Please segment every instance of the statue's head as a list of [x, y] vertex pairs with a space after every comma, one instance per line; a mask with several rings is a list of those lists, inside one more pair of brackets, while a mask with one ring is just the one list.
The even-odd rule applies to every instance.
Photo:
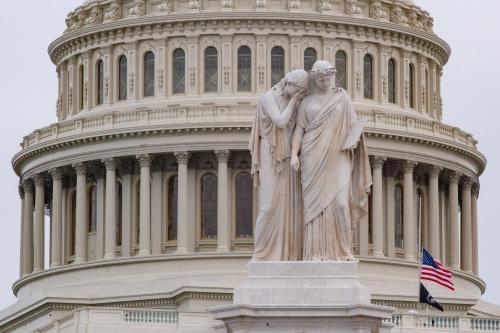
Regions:
[[309, 87], [309, 74], [305, 70], [301, 69], [296, 69], [286, 74], [283, 80], [279, 81], [281, 82], [276, 85], [276, 88], [282, 89], [282, 93], [290, 97], [294, 95], [301, 90], [307, 90]]
[[314, 81], [315, 87], [321, 90], [325, 90], [331, 87], [332, 83], [332, 79], [336, 71], [335, 67], [332, 64], [325, 60], [317, 60], [314, 64], [310, 72], [311, 76]]

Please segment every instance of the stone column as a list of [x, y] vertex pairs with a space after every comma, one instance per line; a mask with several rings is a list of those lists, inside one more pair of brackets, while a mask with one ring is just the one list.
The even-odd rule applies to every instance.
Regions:
[[386, 157], [380, 157], [376, 156], [372, 158], [373, 186], [372, 206], [373, 212], [372, 211], [373, 221], [372, 219], [373, 227], [373, 255], [376, 257], [384, 257], [383, 244], [384, 239], [383, 234], [384, 229], [383, 220], [383, 179], [382, 174], [383, 170], [383, 166], [386, 160]]
[[151, 239], [152, 255], [161, 255], [162, 251], [162, 207], [164, 207], [163, 201], [162, 190], [163, 184], [162, 180], [163, 160], [158, 158], [152, 161], [152, 173], [151, 196]]
[[24, 220], [23, 236], [22, 241], [24, 258], [23, 263], [23, 276], [30, 275], [33, 271], [33, 212], [34, 186], [32, 180], [28, 179], [23, 181], [24, 199], [24, 214], [23, 212]]
[[62, 265], [62, 195], [62, 187], [63, 171], [58, 168], [49, 171], [52, 178], [53, 187], [52, 192], [52, 215], [51, 238], [51, 255], [50, 268], [58, 267]]
[[95, 242], [95, 260], [104, 259], [105, 227], [105, 209], [106, 205], [105, 194], [105, 168], [101, 165], [95, 165], [94, 170], [94, 175], [96, 178], [95, 182], [96, 184], [96, 219]]
[[439, 202], [439, 176], [443, 168], [437, 166], [433, 166], [428, 169], [429, 181], [429, 222], [428, 227], [430, 232], [428, 232], [429, 237], [430, 251], [434, 258], [440, 259], [440, 225]]
[[387, 172], [386, 177], [386, 196], [387, 236], [387, 253], [388, 257], [394, 258], [396, 256], [395, 247], [395, 178], [397, 171], [398, 166], [394, 163], [392, 163], [386, 167]]
[[404, 257], [408, 260], [416, 260], [416, 241], [417, 237], [416, 233], [414, 204], [413, 175], [414, 170], [417, 164], [416, 162], [407, 160], [403, 163], [404, 177], [403, 206], [403, 220], [404, 236], [403, 234], [404, 242]]
[[34, 273], [42, 271], [44, 268], [44, 238], [45, 206], [45, 176], [38, 174], [33, 177], [35, 185], [35, 211], [33, 231], [33, 236], [34, 266]]
[[189, 237], [188, 232], [188, 193], [188, 162], [191, 155], [189, 152], [179, 152], [175, 154], [178, 165], [178, 216], [177, 220], [178, 226], [177, 245], [177, 249], [176, 253], [182, 254], [188, 252], [188, 241]]
[[116, 171], [119, 163], [113, 158], [102, 160], [106, 169], [105, 204], [105, 208], [104, 253], [104, 259], [111, 259], [115, 257], [116, 249], [116, 184]]
[[152, 158], [149, 154], [137, 155], [140, 166], [140, 199], [139, 226], [140, 230], [139, 249], [139, 256], [144, 256], [151, 255], [151, 189], [151, 179], [150, 181], [151, 174], [150, 170]]
[[439, 182], [439, 189], [440, 221], [440, 255], [441, 263], [447, 266], [449, 265], [449, 254], [448, 250], [449, 238], [448, 240], [449, 234], [449, 222], [448, 215], [449, 211], [448, 206], [448, 201], [446, 195], [446, 184], [443, 182]]
[[123, 160], [120, 164], [120, 172], [122, 187], [122, 228], [121, 257], [131, 257], [131, 223], [132, 189], [132, 167], [133, 165], [131, 160]]
[[88, 166], [84, 163], [78, 163], [73, 166], [75, 168], [77, 181], [76, 188], [76, 217], [75, 240], [75, 256], [74, 263], [77, 264], [86, 262], [87, 258], [87, 243], [88, 225], [87, 221], [88, 217], [87, 192], [87, 186], [86, 181]]
[[23, 238], [25, 226], [24, 219], [24, 211], [25, 199], [24, 191], [21, 184], [19, 184], [18, 188], [19, 196], [20, 194], [21, 206], [21, 213], [20, 234], [20, 246], [19, 275], [21, 278], [23, 275], [23, 269], [25, 257], [24, 254], [24, 249]]
[[472, 236], [471, 213], [471, 195], [472, 179], [468, 177], [464, 177], [462, 183], [462, 195], [461, 218], [461, 268], [463, 271], [472, 272]]
[[459, 268], [459, 243], [458, 220], [458, 183], [461, 177], [461, 174], [455, 171], [450, 174], [449, 179], [449, 215], [450, 233], [449, 237], [450, 243], [450, 259], [449, 263], [452, 268]]
[[231, 224], [229, 223], [228, 198], [228, 161], [230, 156], [230, 152], [225, 150], [215, 151], [218, 161], [218, 196], [217, 219], [217, 239], [218, 243], [217, 248], [217, 252], [231, 252]]
[[477, 202], [479, 194], [479, 183], [475, 183], [472, 188], [471, 193], [471, 224], [472, 246], [472, 270], [475, 275], [478, 275], [478, 230], [477, 211], [478, 213], [477, 206]]

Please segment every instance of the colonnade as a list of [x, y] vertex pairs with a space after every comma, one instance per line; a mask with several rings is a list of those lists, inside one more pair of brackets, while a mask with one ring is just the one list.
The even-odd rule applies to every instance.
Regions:
[[[80, 264], [93, 260], [112, 260], [118, 255], [122, 257], [192, 253], [201, 250], [197, 243], [200, 239], [197, 217], [199, 206], [195, 204], [198, 192], [192, 190], [198, 180], [194, 172], [201, 168], [190, 161], [194, 153], [183, 151], [169, 155], [174, 169], [168, 171], [177, 175], [176, 202], [177, 228], [173, 251], [167, 252], [163, 244], [162, 233], [165, 205], [162, 194], [162, 176], [166, 170], [154, 163], [160, 157], [147, 154], [136, 156], [133, 162], [130, 157], [110, 158], [53, 169], [22, 180], [20, 191], [22, 205], [21, 236], [21, 277], [44, 270], [44, 219], [46, 204], [50, 207], [51, 217], [50, 240], [50, 268], [56, 268], [69, 263]], [[477, 181], [454, 170], [445, 170], [441, 167], [421, 164], [414, 161], [389, 159], [381, 156], [371, 156], [373, 179], [370, 214], [360, 222], [354, 237], [355, 253], [361, 256], [371, 256], [381, 258], [402, 258], [409, 261], [418, 261], [420, 248], [425, 247], [437, 258], [452, 268], [478, 274], [477, 203], [479, 188]], [[209, 251], [224, 253], [242, 250], [234, 247], [235, 235], [234, 192], [231, 188], [231, 151], [205, 152], [212, 155], [216, 161], [210, 168], [216, 169], [217, 179], [217, 205], [216, 238], [209, 240], [215, 244]], [[97, 164], [101, 169], [99, 193], [102, 197], [103, 209], [97, 223], [97, 234], [93, 258], [89, 258], [88, 239], [89, 227], [88, 194], [89, 170]], [[74, 216], [75, 220], [74, 241], [71, 251], [66, 247], [68, 234], [68, 189], [74, 190], [76, 195]], [[138, 239], [132, 238], [134, 217], [129, 208], [137, 200], [137, 213]], [[139, 178], [138, 195], [134, 196], [131, 184], [133, 176]], [[122, 185], [119, 209], [116, 183], [119, 177]], [[119, 213], [122, 231], [121, 240], [117, 234], [117, 221]], [[396, 195], [396, 187], [402, 188], [402, 197]], [[254, 221], [257, 210], [254, 197]], [[134, 174], [132, 164], [138, 165]], [[252, 195], [257, 196], [255, 188]]]

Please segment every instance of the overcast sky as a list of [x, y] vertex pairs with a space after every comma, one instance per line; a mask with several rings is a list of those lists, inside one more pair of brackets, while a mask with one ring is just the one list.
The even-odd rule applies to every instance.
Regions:
[[[500, 234], [499, 213], [494, 210], [500, 207], [500, 146], [499, 142], [500, 110], [498, 104], [500, 93], [500, 21], [500, 0], [478, 0], [473, 3], [469, 0], [417, 0], [418, 4], [430, 12], [435, 20], [435, 32], [451, 45], [452, 51], [451, 59], [444, 69], [442, 88], [444, 103], [444, 122], [474, 134], [479, 141], [479, 149], [488, 159], [487, 171], [480, 177], [481, 187], [479, 206], [479, 264], [480, 276], [487, 282], [487, 290], [483, 299], [500, 304]], [[20, 201], [17, 188], [18, 180], [11, 167], [11, 158], [20, 149], [19, 145], [23, 136], [38, 128], [45, 126], [56, 121], [57, 78], [55, 69], [46, 52], [48, 44], [63, 33], [66, 14], [84, 0], [27, 0], [23, 1], [2, 1], [0, 8], [0, 113], [3, 117], [0, 121], [1, 142], [0, 147], [0, 202], [3, 202], [2, 227], [0, 234], [0, 309], [16, 301], [11, 290], [12, 284], [19, 276]]]

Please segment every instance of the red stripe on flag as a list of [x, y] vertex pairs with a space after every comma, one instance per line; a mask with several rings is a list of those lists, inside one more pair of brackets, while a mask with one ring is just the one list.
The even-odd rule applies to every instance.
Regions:
[[450, 273], [453, 273], [440, 263], [436, 261], [436, 262], [440, 268], [442, 270], [447, 273], [448, 273], [452, 274]]
[[449, 283], [449, 284], [453, 285], [453, 281], [452, 283], [451, 279], [444, 278], [432, 272], [422, 271], [422, 276], [427, 275], [440, 280], [443, 282]]
[[451, 286], [447, 284], [443, 283], [438, 280], [433, 279], [428, 277], [421, 277], [422, 280], [426, 280], [434, 282], [439, 284], [453, 291], [455, 290], [454, 287]]
[[431, 266], [423, 265], [422, 264], [422, 269], [433, 271], [438, 274], [448, 278], [451, 278], [452, 274], [450, 273], [444, 272]]

